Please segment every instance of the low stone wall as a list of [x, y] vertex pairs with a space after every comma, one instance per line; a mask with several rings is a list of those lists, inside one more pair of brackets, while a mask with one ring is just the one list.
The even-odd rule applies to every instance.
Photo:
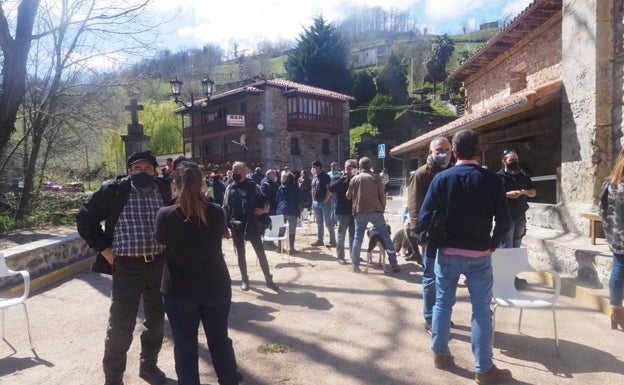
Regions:
[[[92, 258], [95, 254], [79, 236], [77, 232], [65, 235], [57, 236], [47, 239], [37, 241], [22, 245], [0, 250], [5, 255], [7, 266], [13, 270], [27, 270], [30, 274], [32, 280], [85, 259]], [[0, 290], [15, 283], [8, 279], [7, 282], [1, 282]]]

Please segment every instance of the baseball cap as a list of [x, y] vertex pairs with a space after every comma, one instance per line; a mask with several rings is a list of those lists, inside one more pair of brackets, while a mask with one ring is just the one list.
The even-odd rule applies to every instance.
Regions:
[[149, 151], [145, 151], [143, 152], [138, 152], [134, 153], [128, 157], [127, 164], [127, 168], [131, 168], [132, 165], [138, 162], [142, 161], [146, 161], [150, 162], [156, 169], [158, 167], [158, 163], [155, 156]]

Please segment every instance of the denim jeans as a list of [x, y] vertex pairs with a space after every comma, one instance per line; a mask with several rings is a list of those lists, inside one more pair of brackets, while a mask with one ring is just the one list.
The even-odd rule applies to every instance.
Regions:
[[423, 263], [424, 267], [422, 275], [423, 299], [423, 315], [426, 323], [431, 325], [432, 323], [433, 308], [435, 304], [436, 297], [435, 274], [435, 260], [437, 249], [434, 247], [427, 247], [424, 248], [424, 254]]
[[613, 306], [622, 306], [623, 302], [624, 290], [624, 254], [613, 254], [612, 270], [610, 276], [609, 282], [610, 298], [610, 304]]
[[359, 213], [354, 216], [355, 226], [355, 235], [353, 240], [351, 249], [352, 249], [351, 257], [353, 267], [358, 267], [360, 262], [360, 253], [365, 231], [368, 223], [372, 224], [378, 233], [388, 255], [389, 261], [392, 264], [397, 264], [397, 259], [396, 252], [389, 233], [387, 225], [382, 212], [366, 212], [364, 213]]
[[326, 202], [327, 203], [322, 202], [314, 201], [312, 207], [317, 225], [317, 239], [319, 242], [323, 242], [324, 235], [324, 231], [323, 224], [326, 226], [329, 233], [331, 244], [336, 242], [334, 227], [332, 222], [331, 209], [331, 205], [330, 201]]
[[470, 299], [472, 306], [471, 339], [472, 352], [475, 358], [475, 369], [477, 373], [483, 373], [489, 371], [493, 364], [492, 359], [493, 355], [491, 346], [492, 330], [492, 313], [490, 308], [493, 281], [491, 255], [475, 258], [444, 254], [443, 250], [438, 249], [435, 265], [436, 285], [436, 300], [433, 311], [432, 336], [432, 349], [435, 354], [449, 354], [448, 340], [449, 342], [452, 309], [456, 300], [457, 283], [461, 274], [467, 277], [465, 281], [470, 294]]
[[345, 260], [345, 254], [344, 249], [346, 234], [348, 229], [349, 237], [349, 255], [352, 256], [352, 246], [354, 238], [355, 228], [355, 224], [354, 219], [352, 215], [342, 214], [336, 214], [338, 224], [337, 239], [337, 259], [341, 261]]
[[156, 365], [164, 334], [164, 311], [160, 289], [164, 257], [158, 257], [154, 262], [146, 263], [140, 258], [116, 257], [114, 264], [115, 270], [112, 276], [111, 303], [103, 362], [103, 367], [106, 380], [114, 381], [121, 380], [126, 367], [127, 352], [132, 342], [140, 301], [143, 300], [144, 322], [145, 329], [141, 334], [141, 351], [140, 356], [141, 362], [150, 365]]
[[198, 327], [201, 320], [206, 337], [213, 365], [220, 385], [237, 385], [242, 378], [237, 372], [237, 365], [231, 339], [228, 335], [228, 319], [231, 302], [231, 293], [187, 296], [163, 295], [163, 301], [171, 328], [174, 342], [174, 354], [176, 374], [180, 385], [200, 385], [198, 362]]
[[296, 233], [296, 229], [298, 221], [298, 216], [284, 215], [284, 219], [285, 221], [288, 225], [288, 234], [291, 235], [295, 235]]
[[508, 231], [501, 242], [500, 248], [517, 248], [521, 247], [522, 239], [526, 233], [526, 220], [512, 220], [510, 227]]

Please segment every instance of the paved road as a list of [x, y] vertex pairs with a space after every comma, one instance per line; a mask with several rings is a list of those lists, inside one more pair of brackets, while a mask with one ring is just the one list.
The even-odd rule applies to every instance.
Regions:
[[[307, 242], [300, 235], [297, 246], [306, 250], [293, 259], [269, 251], [269, 259], [276, 282], [284, 289], [277, 294], [265, 288], [252, 249], [248, 247], [252, 291], [240, 292], [240, 276], [231, 244], [225, 243], [226, 256], [235, 287], [230, 322], [230, 330], [245, 385], [309, 385], [330, 384], [355, 385], [473, 384], [473, 359], [470, 348], [470, 307], [466, 288], [460, 287], [453, 317], [457, 327], [452, 330], [451, 347], [457, 366], [452, 372], [439, 371], [433, 366], [429, 335], [422, 329], [421, 269], [415, 263], [404, 263], [402, 273], [385, 275], [378, 269], [371, 269], [368, 274], [354, 274], [348, 266], [337, 265], [332, 248], [306, 248]], [[0, 347], [0, 384], [24, 385], [104, 384], [101, 362], [109, 302], [110, 278], [89, 272], [83, 272], [35, 295], [28, 301], [37, 353], [30, 352], [20, 308], [10, 308], [6, 315], [6, 339]], [[496, 366], [510, 369], [519, 384], [624, 384], [624, 332], [610, 330], [607, 316], [589, 308], [568, 297], [561, 297], [557, 310], [561, 356], [556, 357], [553, 336], [552, 314], [548, 311], [525, 310], [521, 335], [517, 331], [517, 310], [501, 309], [497, 312], [497, 330], [494, 354]], [[141, 329], [139, 321], [134, 342], [129, 353], [128, 367], [124, 380], [126, 385], [145, 385], [138, 377], [138, 335]], [[160, 359], [160, 365], [170, 379], [169, 384], [176, 384], [171, 339], [168, 330]], [[206, 346], [203, 341], [200, 345], [202, 385], [217, 384]], [[262, 344], [279, 344], [286, 347], [286, 353], [262, 354], [258, 349]]]

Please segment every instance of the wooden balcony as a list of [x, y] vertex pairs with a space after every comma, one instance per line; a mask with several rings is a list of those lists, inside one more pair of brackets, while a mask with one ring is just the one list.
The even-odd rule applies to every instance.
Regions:
[[338, 118], [322, 117], [315, 115], [298, 113], [288, 114], [287, 127], [287, 131], [297, 131], [320, 132], [334, 134], [343, 133], [343, 120]]

